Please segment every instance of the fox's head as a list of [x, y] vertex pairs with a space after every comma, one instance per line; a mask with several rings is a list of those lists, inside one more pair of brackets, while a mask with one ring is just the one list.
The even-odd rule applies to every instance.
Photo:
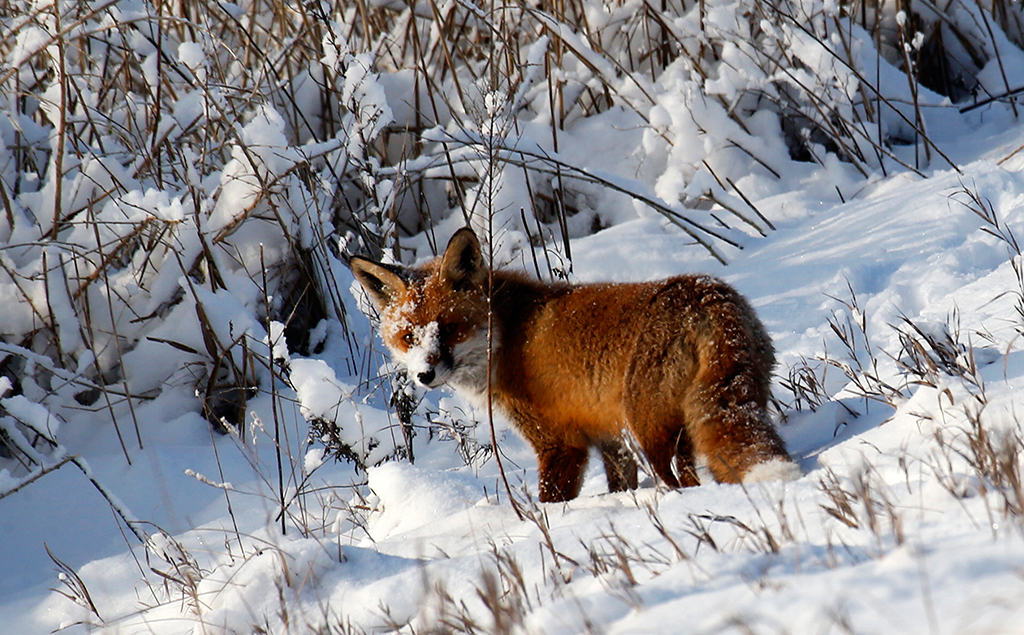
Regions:
[[453, 236], [442, 256], [422, 267], [412, 268], [381, 264], [359, 257], [352, 258], [350, 264], [353, 274], [366, 291], [380, 313], [380, 329], [382, 338], [395, 360], [406, 367], [411, 377], [421, 384], [431, 388], [446, 384], [463, 391], [480, 394], [486, 389], [487, 347], [487, 304], [486, 299], [487, 269], [483, 262], [479, 240], [469, 228], [463, 228]]

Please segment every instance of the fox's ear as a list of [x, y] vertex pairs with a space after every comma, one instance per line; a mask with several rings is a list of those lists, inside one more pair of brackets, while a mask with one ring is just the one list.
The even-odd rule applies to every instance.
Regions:
[[396, 272], [384, 265], [359, 257], [352, 257], [349, 263], [354, 276], [367, 292], [377, 309], [382, 311], [407, 288], [407, 284]]
[[451, 239], [442, 258], [440, 271], [443, 280], [455, 290], [463, 290], [482, 285], [486, 273], [479, 241], [473, 231], [469, 227], [458, 230]]

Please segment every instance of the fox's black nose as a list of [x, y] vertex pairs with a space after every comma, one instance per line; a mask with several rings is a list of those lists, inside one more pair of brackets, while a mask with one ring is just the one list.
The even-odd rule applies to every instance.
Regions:
[[418, 373], [417, 377], [420, 382], [425, 385], [429, 385], [433, 381], [435, 377], [435, 373], [434, 368], [426, 371]]

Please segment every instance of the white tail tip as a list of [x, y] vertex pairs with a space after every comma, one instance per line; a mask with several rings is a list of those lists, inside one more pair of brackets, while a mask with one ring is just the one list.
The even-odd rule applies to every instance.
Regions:
[[791, 481], [799, 479], [802, 475], [801, 471], [798, 465], [791, 461], [776, 458], [763, 462], [752, 467], [744, 476], [743, 481], [745, 484], [764, 481], [769, 481], [780, 480]]

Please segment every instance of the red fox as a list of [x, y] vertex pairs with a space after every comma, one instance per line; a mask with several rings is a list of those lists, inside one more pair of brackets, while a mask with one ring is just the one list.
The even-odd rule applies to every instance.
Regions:
[[[624, 284], [575, 284], [539, 282], [518, 271], [487, 269], [474, 231], [464, 227], [454, 235], [442, 256], [417, 269], [386, 265], [355, 257], [350, 260], [352, 271], [380, 312], [380, 333], [389, 351], [417, 382], [431, 389], [446, 384], [458, 392], [485, 404], [489, 388], [492, 402], [533, 446], [539, 460], [539, 497], [542, 502], [563, 501], [577, 497], [591, 446], [600, 451], [611, 492], [637, 487], [637, 464], [622, 431], [630, 431], [657, 477], [673, 488], [698, 485], [697, 462], [704, 462], [717, 481], [735, 483], [779, 478], [794, 479], [801, 475], [766, 413], [775, 354], [769, 337], [748, 302], [730, 286], [708, 275], [681, 276], [655, 282]], [[490, 378], [488, 383], [488, 311], [492, 311]]]

